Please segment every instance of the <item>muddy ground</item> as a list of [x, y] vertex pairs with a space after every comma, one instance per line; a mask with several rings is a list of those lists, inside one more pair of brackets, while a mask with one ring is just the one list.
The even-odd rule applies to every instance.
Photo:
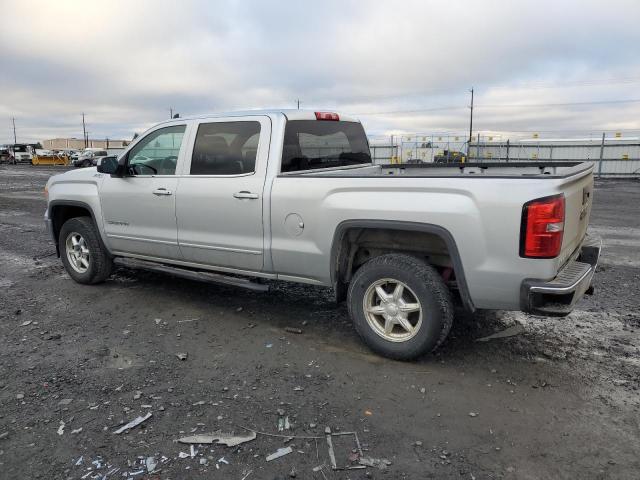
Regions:
[[[585, 298], [567, 319], [553, 319], [506, 312], [481, 312], [472, 317], [459, 311], [451, 336], [436, 353], [413, 363], [393, 362], [369, 353], [350, 324], [344, 305], [335, 306], [327, 289], [275, 283], [272, 293], [255, 293], [121, 268], [104, 285], [78, 286], [67, 277], [45, 232], [43, 185], [59, 168], [0, 165], [0, 478], [131, 478], [184, 479], [188, 478], [261, 479], [288, 478], [291, 473], [302, 479], [545, 478], [640, 478], [640, 313], [640, 181], [614, 180], [597, 182], [591, 230], [603, 237], [605, 246], [592, 297]], [[313, 467], [329, 462], [325, 426], [336, 432], [356, 431], [366, 456], [387, 459], [386, 469], [313, 472]], [[193, 459], [189, 447], [175, 441], [185, 435], [219, 430], [246, 433], [243, 427], [286, 437], [262, 435], [235, 448], [222, 445], [196, 446]], [[350, 436], [333, 437], [338, 464], [345, 465], [355, 446]], [[474, 340], [517, 324], [524, 325], [523, 334], [482, 343]], [[138, 427], [119, 435], [113, 433], [120, 425], [146, 413], [153, 415]], [[291, 445], [291, 454], [266, 463], [264, 456]], [[147, 475], [140, 464], [149, 456], [157, 461], [156, 473]], [[278, 432], [278, 420], [288, 417], [290, 429]], [[287, 333], [285, 327], [302, 328], [302, 334]], [[181, 362], [175, 354], [187, 353], [189, 358]]]

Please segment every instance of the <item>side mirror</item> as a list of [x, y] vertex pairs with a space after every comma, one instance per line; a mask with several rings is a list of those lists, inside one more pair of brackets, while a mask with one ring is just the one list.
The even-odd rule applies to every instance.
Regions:
[[98, 172], [101, 173], [113, 175], [117, 173], [119, 164], [118, 165], [118, 160], [116, 156], [109, 156], [98, 160], [97, 169]]

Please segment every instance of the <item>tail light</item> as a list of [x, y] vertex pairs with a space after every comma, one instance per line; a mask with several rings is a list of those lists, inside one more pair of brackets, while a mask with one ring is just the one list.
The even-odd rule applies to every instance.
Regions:
[[327, 112], [314, 112], [316, 117], [316, 120], [333, 121], [339, 121], [339, 116], [337, 113]]
[[530, 258], [553, 258], [559, 255], [563, 238], [565, 211], [565, 200], [564, 195], [558, 195], [529, 201], [523, 206], [521, 226], [520, 251], [520, 256]]

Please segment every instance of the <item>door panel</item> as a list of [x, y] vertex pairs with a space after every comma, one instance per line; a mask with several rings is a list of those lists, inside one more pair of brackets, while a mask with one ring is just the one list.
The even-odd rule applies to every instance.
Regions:
[[184, 175], [180, 178], [176, 203], [176, 214], [178, 225], [178, 240], [184, 260], [210, 265], [253, 271], [261, 271], [263, 267], [264, 242], [263, 237], [263, 190], [271, 127], [269, 117], [251, 116], [202, 122], [199, 126], [193, 142], [192, 155]]
[[182, 259], [177, 241], [176, 204], [176, 192], [178, 185], [178, 177], [176, 173], [179, 163], [184, 161], [185, 146], [183, 140], [186, 130], [186, 125], [174, 125], [155, 129], [137, 142], [126, 154], [126, 176], [121, 178], [106, 176], [101, 187], [100, 196], [105, 232], [111, 251], [127, 254], [133, 254], [170, 259]]
[[[106, 177], [103, 183], [100, 194], [106, 237], [112, 251], [179, 260], [180, 256], [177, 240], [177, 231], [175, 215], [175, 193], [178, 181], [177, 177], [164, 177], [133, 176], [121, 178]], [[162, 189], [172, 195], [160, 195], [153, 193]]]

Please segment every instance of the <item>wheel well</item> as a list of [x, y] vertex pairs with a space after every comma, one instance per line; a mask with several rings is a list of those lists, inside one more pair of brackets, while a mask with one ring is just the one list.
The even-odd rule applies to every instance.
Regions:
[[459, 290], [464, 306], [473, 312], [473, 306], [469, 296], [457, 248], [449, 232], [439, 227], [433, 226], [410, 224], [410, 228], [399, 228], [357, 226], [344, 229], [337, 234], [334, 242], [332, 272], [334, 284], [337, 292], [343, 292], [357, 269], [368, 260], [387, 253], [407, 253], [423, 259], [436, 268], [450, 288]]
[[82, 206], [72, 205], [57, 205], [52, 207], [51, 212], [52, 227], [56, 241], [57, 242], [62, 225], [69, 219], [77, 217], [89, 217], [93, 219], [91, 212], [88, 208]]

